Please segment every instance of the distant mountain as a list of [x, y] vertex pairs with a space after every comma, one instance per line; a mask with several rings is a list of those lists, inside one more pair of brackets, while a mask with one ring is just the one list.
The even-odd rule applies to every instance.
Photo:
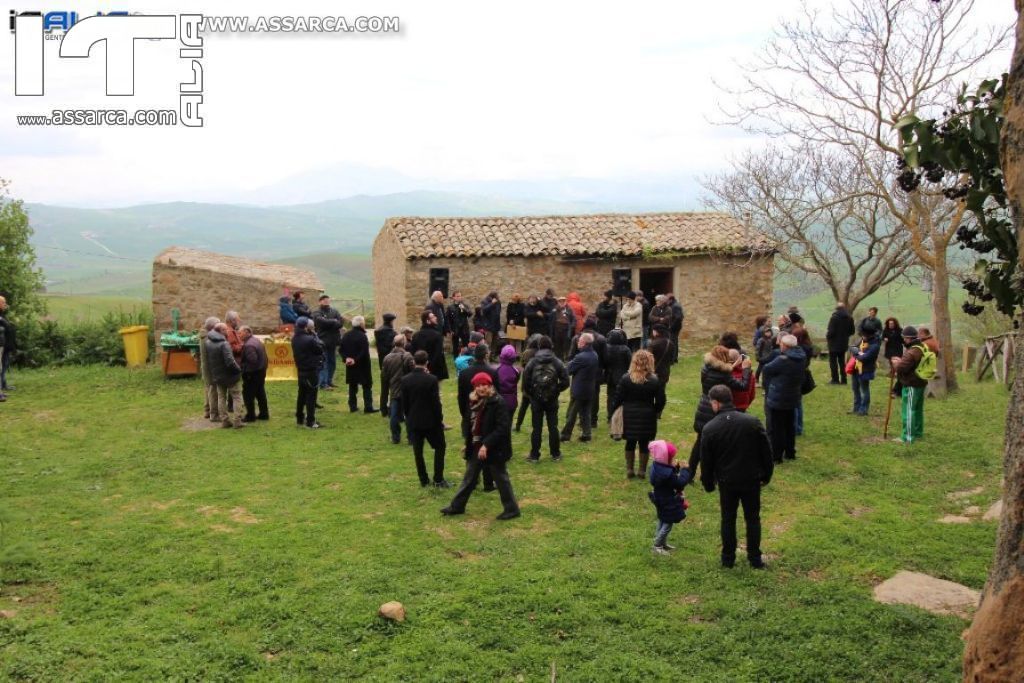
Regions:
[[26, 204], [39, 260], [52, 290], [77, 293], [135, 293], [147, 290], [151, 261], [158, 252], [171, 245], [186, 246], [274, 262], [302, 255], [332, 252], [367, 255], [385, 219], [391, 216], [430, 215], [471, 216], [576, 214], [614, 210], [602, 203], [520, 199], [456, 192], [417, 191], [383, 195], [358, 195], [339, 200], [283, 206], [266, 206], [177, 202], [108, 209], [85, 209], [36, 204]]

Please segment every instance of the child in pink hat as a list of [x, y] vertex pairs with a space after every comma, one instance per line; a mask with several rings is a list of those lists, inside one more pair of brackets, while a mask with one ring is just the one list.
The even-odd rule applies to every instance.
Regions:
[[649, 479], [653, 489], [648, 496], [657, 509], [656, 532], [652, 551], [657, 554], [666, 555], [675, 548], [667, 544], [667, 538], [674, 525], [685, 519], [688, 505], [683, 495], [683, 490], [693, 477], [689, 469], [674, 462], [677, 449], [675, 445], [665, 440], [650, 441], [649, 449], [653, 462], [650, 468]]

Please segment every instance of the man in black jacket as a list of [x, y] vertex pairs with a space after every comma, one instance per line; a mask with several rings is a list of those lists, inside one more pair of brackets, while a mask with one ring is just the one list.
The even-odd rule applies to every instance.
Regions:
[[462, 483], [450, 504], [440, 511], [446, 516], [463, 514], [469, 498], [476, 486], [481, 470], [488, 470], [499, 492], [503, 506], [503, 512], [498, 516], [497, 520], [509, 520], [520, 516], [520, 511], [513, 492], [507, 468], [507, 461], [512, 457], [511, 438], [511, 415], [504, 401], [496, 391], [491, 376], [485, 372], [479, 372], [471, 380], [473, 391], [470, 397], [472, 414], [470, 431], [465, 443], [466, 470]]
[[297, 290], [292, 295], [292, 303], [291, 305], [297, 317], [311, 317], [311, 312], [307, 303], [305, 303], [303, 291]]
[[877, 307], [870, 307], [868, 310], [868, 315], [863, 318], [859, 323], [857, 327], [857, 333], [865, 337], [873, 336], [868, 331], [869, 329], [874, 331], [875, 334], [881, 334], [883, 327], [882, 323], [878, 317], [878, 311]]
[[377, 412], [372, 401], [372, 374], [369, 353], [369, 345], [363, 316], [355, 316], [352, 321], [352, 329], [345, 333], [340, 342], [339, 352], [346, 366], [346, 381], [349, 391], [348, 401], [350, 412], [358, 412], [357, 397], [359, 387], [362, 387], [364, 413], [368, 414]]
[[[263, 342], [254, 336], [251, 327], [243, 325], [240, 329], [240, 336], [243, 342], [242, 357], [242, 396], [246, 411], [243, 422], [252, 422], [256, 420], [269, 420], [268, 402], [265, 387], [265, 381], [268, 365], [268, 359]], [[257, 404], [259, 408], [258, 416], [256, 412]]]
[[433, 292], [424, 310], [428, 310], [432, 312], [437, 320], [439, 331], [444, 335], [450, 331], [447, 323], [446, 308], [444, 302], [444, 296], [442, 292], [438, 290]]
[[424, 441], [428, 442], [434, 451], [433, 474], [434, 487], [447, 488], [451, 485], [444, 479], [444, 470], [446, 446], [443, 424], [443, 413], [438, 379], [428, 372], [429, 355], [421, 350], [413, 354], [415, 367], [401, 379], [401, 404], [405, 418], [408, 437], [412, 445], [417, 471], [421, 486], [426, 487], [431, 483], [423, 456]]
[[604, 292], [605, 299], [596, 305], [595, 314], [598, 322], [596, 328], [600, 334], [607, 336], [610, 331], [615, 328], [618, 315], [618, 306], [614, 299], [614, 290], [608, 290]]
[[734, 567], [737, 542], [735, 526], [738, 506], [742, 504], [746, 527], [747, 556], [751, 566], [756, 569], [765, 569], [760, 547], [761, 530], [760, 521], [760, 489], [771, 481], [773, 470], [772, 450], [764, 428], [755, 416], [737, 411], [733, 406], [731, 390], [723, 385], [715, 385], [709, 392], [712, 409], [716, 415], [703, 429], [701, 437], [701, 481], [706, 491], [713, 492], [717, 484], [719, 490], [721, 511], [722, 567]]
[[317, 334], [324, 348], [324, 363], [320, 373], [319, 382], [319, 389], [335, 389], [334, 378], [336, 367], [337, 349], [340, 342], [344, 320], [338, 311], [331, 306], [330, 298], [327, 294], [320, 296], [318, 309], [311, 316]]
[[578, 351], [566, 367], [566, 372], [571, 378], [570, 396], [571, 400], [567, 413], [566, 422], [561, 433], [561, 442], [569, 441], [578, 415], [581, 422], [581, 442], [591, 441], [592, 413], [598, 380], [601, 375], [600, 361], [593, 347], [594, 338], [591, 333], [582, 333], [577, 338]]
[[463, 301], [462, 292], [456, 291], [452, 295], [446, 314], [447, 324], [451, 339], [453, 358], [457, 358], [465, 346], [469, 343], [470, 323], [473, 313], [471, 307]]
[[830, 384], [847, 384], [847, 377], [845, 371], [846, 354], [849, 347], [849, 341], [855, 330], [854, 322], [844, 303], [840, 302], [836, 307], [828, 323], [826, 337], [829, 353], [829, 361], [831, 376]]
[[[591, 425], [595, 427], [598, 423], [598, 418], [600, 403], [600, 390], [605, 380], [607, 349], [608, 345], [607, 338], [597, 330], [598, 321], [596, 315], [592, 314], [586, 317], [580, 334], [587, 333], [591, 334], [593, 338], [592, 349], [597, 355], [599, 366], [599, 374], [592, 403], [591, 416]], [[571, 341], [569, 359], [574, 358], [579, 349], [578, 340], [580, 335], [576, 335]]]
[[501, 329], [501, 303], [497, 291], [491, 291], [480, 303], [482, 326], [486, 333], [488, 345], [491, 350], [497, 353], [499, 344], [499, 333]]
[[397, 332], [394, 328], [393, 323], [397, 316], [393, 313], [384, 313], [382, 317], [383, 324], [374, 331], [375, 345], [377, 353], [379, 370], [383, 368], [383, 362], [386, 356], [391, 352]]
[[561, 460], [559, 432], [558, 430], [559, 394], [569, 388], [570, 383], [568, 374], [564, 366], [552, 351], [552, 342], [549, 337], [543, 336], [538, 339], [537, 352], [524, 369], [523, 376], [524, 393], [529, 397], [532, 422], [531, 449], [528, 461], [535, 464], [539, 461], [543, 424], [546, 418], [549, 435], [549, 448], [553, 461]]
[[438, 322], [435, 315], [431, 311], [425, 310], [421, 314], [421, 327], [412, 337], [411, 351], [414, 353], [420, 350], [427, 352], [429, 360], [429, 371], [440, 381], [449, 378], [447, 362], [443, 354], [443, 348], [444, 338], [440, 331]]
[[672, 322], [670, 327], [672, 347], [672, 364], [678, 363], [679, 340], [684, 322], [685, 315], [683, 308], [672, 292], [667, 295], [672, 312]]
[[315, 417], [320, 375], [324, 364], [324, 347], [319, 337], [314, 333], [315, 326], [311, 318], [299, 317], [296, 322], [294, 335], [291, 341], [294, 361], [297, 369], [298, 381], [298, 392], [296, 406], [296, 421], [299, 426], [304, 425], [311, 429], [319, 429], [320, 426]]

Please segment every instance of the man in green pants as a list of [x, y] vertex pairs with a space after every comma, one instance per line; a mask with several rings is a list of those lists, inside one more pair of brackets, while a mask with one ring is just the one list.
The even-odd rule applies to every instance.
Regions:
[[896, 372], [896, 379], [902, 384], [902, 402], [901, 409], [903, 428], [901, 437], [894, 440], [907, 444], [923, 438], [924, 416], [924, 400], [928, 382], [919, 376], [916, 371], [924, 353], [922, 343], [918, 337], [918, 330], [912, 326], [906, 326], [902, 332], [905, 351], [902, 357], [893, 359]]

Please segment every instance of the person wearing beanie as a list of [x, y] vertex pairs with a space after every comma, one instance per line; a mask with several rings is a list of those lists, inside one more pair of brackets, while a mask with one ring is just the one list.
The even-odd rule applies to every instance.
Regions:
[[379, 370], [383, 368], [383, 362], [387, 355], [391, 352], [397, 332], [394, 327], [393, 323], [397, 316], [393, 313], [384, 313], [382, 317], [383, 323], [381, 326], [374, 330], [374, 338], [377, 355]]
[[434, 452], [433, 471], [433, 486], [447, 489], [450, 485], [444, 478], [446, 443], [444, 432], [443, 411], [440, 395], [439, 380], [428, 371], [430, 356], [426, 351], [420, 350], [413, 354], [414, 366], [400, 381], [401, 406], [405, 419], [408, 439], [412, 445], [417, 472], [421, 486], [425, 487], [431, 484], [423, 456], [424, 442], [428, 442]]
[[324, 363], [325, 350], [322, 342], [315, 332], [315, 323], [309, 318], [301, 315], [297, 320], [291, 343], [293, 352], [293, 357], [297, 370], [298, 394], [296, 404], [296, 420], [298, 425], [314, 429], [321, 428], [315, 417], [320, 376]]
[[473, 360], [457, 375], [457, 401], [462, 421], [462, 430], [464, 439], [470, 426], [470, 395], [473, 391], [472, 380], [477, 374], [482, 372], [491, 377], [492, 384], [497, 386], [499, 381], [498, 372], [487, 361], [491, 349], [487, 344], [480, 342], [473, 349]]
[[594, 314], [597, 319], [597, 324], [596, 328], [599, 333], [606, 336], [615, 328], [618, 316], [618, 306], [614, 299], [614, 291], [610, 289], [604, 292], [604, 300], [596, 305]]
[[470, 425], [465, 441], [466, 470], [461, 485], [449, 505], [441, 510], [442, 515], [448, 516], [464, 514], [466, 506], [482, 472], [488, 472], [499, 492], [504, 511], [498, 516], [497, 520], [509, 520], [520, 516], [520, 510], [513, 491], [507, 468], [507, 462], [512, 456], [511, 429], [511, 415], [504, 401], [497, 392], [492, 374], [482, 370], [475, 373], [470, 380], [472, 391], [469, 397]]
[[619, 315], [618, 325], [625, 333], [627, 337], [627, 344], [631, 351], [635, 352], [640, 349], [643, 332], [643, 307], [637, 300], [637, 292], [630, 291], [627, 295]]
[[518, 389], [520, 374], [520, 370], [513, 365], [519, 355], [513, 345], [509, 344], [503, 347], [499, 355], [499, 365], [497, 369], [498, 381], [497, 385], [499, 393], [505, 402], [511, 414], [515, 414], [518, 404]]
[[701, 481], [706, 491], [711, 493], [718, 487], [721, 513], [721, 565], [726, 568], [734, 567], [737, 543], [736, 522], [738, 507], [742, 505], [746, 528], [747, 557], [751, 567], [762, 570], [765, 566], [761, 553], [760, 496], [761, 488], [770, 482], [773, 472], [772, 447], [761, 421], [755, 416], [737, 411], [733, 406], [731, 389], [724, 385], [716, 385], [709, 390], [708, 394], [715, 417], [706, 424], [701, 434]]
[[666, 555], [675, 548], [666, 542], [673, 525], [685, 520], [687, 504], [682, 491], [692, 478], [692, 472], [685, 466], [681, 466], [674, 461], [677, 450], [676, 445], [664, 440], [650, 441], [649, 450], [653, 463], [650, 468], [649, 480], [653, 490], [647, 494], [657, 510], [656, 528], [652, 551], [657, 554]]
[[903, 341], [905, 350], [902, 356], [891, 360], [896, 374], [896, 379], [902, 387], [901, 402], [901, 414], [903, 426], [901, 436], [894, 440], [905, 444], [909, 444], [923, 437], [924, 421], [924, 403], [927, 381], [919, 376], [916, 371], [924, 356], [926, 346], [920, 341], [918, 329], [912, 326], [905, 326], [902, 332]]

